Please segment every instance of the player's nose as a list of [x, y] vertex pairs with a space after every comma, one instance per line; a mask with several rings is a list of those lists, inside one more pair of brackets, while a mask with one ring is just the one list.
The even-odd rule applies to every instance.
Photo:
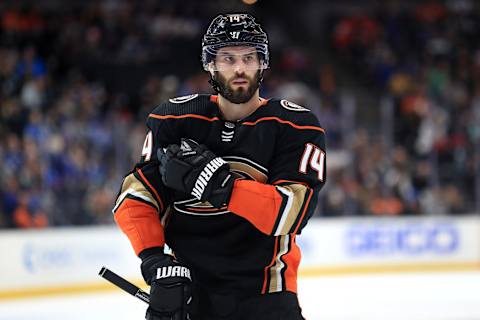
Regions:
[[233, 67], [235, 72], [235, 73], [239, 74], [243, 74], [246, 70], [247, 65], [240, 59], [237, 60], [239, 61], [236, 61]]

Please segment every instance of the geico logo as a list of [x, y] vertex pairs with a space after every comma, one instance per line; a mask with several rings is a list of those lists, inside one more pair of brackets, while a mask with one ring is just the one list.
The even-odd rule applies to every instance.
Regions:
[[414, 255], [423, 254], [446, 254], [451, 253], [457, 250], [459, 245], [459, 232], [456, 226], [447, 224], [422, 225], [416, 224], [414, 225], [400, 225], [396, 226], [388, 225], [384, 226], [360, 225], [352, 226], [346, 233], [346, 248], [348, 252], [353, 255], [364, 255], [371, 254], [375, 255], [406, 254]]

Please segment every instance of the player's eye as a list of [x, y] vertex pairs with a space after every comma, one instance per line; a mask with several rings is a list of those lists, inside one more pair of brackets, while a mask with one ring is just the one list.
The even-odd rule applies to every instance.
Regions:
[[233, 56], [227, 56], [227, 55], [223, 57], [223, 61], [229, 63], [233, 63], [234, 59]]
[[248, 55], [244, 57], [243, 60], [245, 63], [249, 63], [253, 61], [254, 60], [254, 56], [252, 55]]

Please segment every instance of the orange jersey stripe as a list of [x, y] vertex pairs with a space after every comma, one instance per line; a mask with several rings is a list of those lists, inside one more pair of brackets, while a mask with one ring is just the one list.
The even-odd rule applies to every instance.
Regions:
[[211, 118], [204, 116], [194, 114], [176, 115], [163, 115], [165, 116], [153, 114], [149, 114], [149, 117], [157, 119], [176, 119], [191, 118], [195, 118], [212, 122], [220, 120], [218, 117], [213, 117]]
[[142, 169], [137, 169], [137, 173], [141, 176], [142, 179], [149, 187], [154, 193], [156, 197], [157, 201], [159, 201], [160, 206], [159, 210], [161, 213], [164, 209], [165, 208], [161, 198], [156, 190], [151, 184], [148, 180], [144, 175], [141, 170]]
[[325, 131], [323, 128], [314, 126], [303, 126], [297, 125], [289, 121], [281, 119], [277, 117], [266, 117], [258, 119], [256, 121], [252, 122], [245, 122], [241, 124], [244, 125], [250, 125], [252, 126], [257, 124], [260, 122], [273, 120], [283, 124], [287, 124], [295, 128], [303, 130], [316, 130], [325, 133]]
[[291, 245], [290, 251], [281, 258], [286, 263], [286, 269], [284, 274], [286, 287], [286, 291], [297, 292], [297, 276], [298, 268], [300, 261], [301, 257], [300, 250], [295, 241], [295, 235], [291, 235], [291, 242], [290, 247]]
[[164, 246], [165, 242], [164, 231], [157, 214], [156, 209], [142, 202], [132, 199], [126, 198], [114, 214], [114, 218], [117, 224], [120, 228], [128, 237], [136, 254], [138, 254], [145, 249], [155, 247]]
[[272, 233], [277, 216], [283, 200], [276, 190], [275, 186], [269, 185], [254, 181], [248, 180], [236, 180], [228, 206], [228, 210], [246, 219], [262, 232], [268, 235]]

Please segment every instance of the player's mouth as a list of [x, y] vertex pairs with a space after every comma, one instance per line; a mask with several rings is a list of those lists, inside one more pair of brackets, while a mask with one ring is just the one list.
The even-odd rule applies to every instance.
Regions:
[[232, 84], [235, 85], [248, 85], [249, 83], [250, 82], [246, 79], [236, 79], [232, 81]]

